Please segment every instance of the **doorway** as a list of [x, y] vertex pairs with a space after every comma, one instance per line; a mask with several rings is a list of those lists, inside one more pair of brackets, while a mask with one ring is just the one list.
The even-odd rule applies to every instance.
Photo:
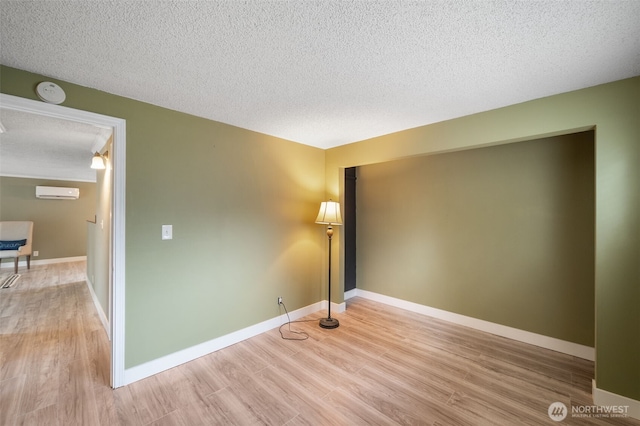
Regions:
[[345, 249], [345, 255], [344, 290], [345, 292], [353, 290], [357, 287], [356, 277], [356, 217], [356, 191], [357, 169], [356, 167], [345, 168], [344, 185], [344, 217]]
[[109, 239], [111, 252], [109, 267], [112, 277], [109, 284], [111, 297], [109, 317], [109, 324], [111, 340], [110, 384], [114, 388], [122, 386], [124, 382], [124, 314], [125, 262], [125, 204], [126, 122], [122, 119], [37, 101], [4, 94], [0, 94], [0, 106], [4, 109], [23, 112], [42, 116], [61, 119], [106, 128], [111, 128], [113, 137], [113, 151], [111, 158], [113, 169], [113, 176], [111, 208], [112, 226]]

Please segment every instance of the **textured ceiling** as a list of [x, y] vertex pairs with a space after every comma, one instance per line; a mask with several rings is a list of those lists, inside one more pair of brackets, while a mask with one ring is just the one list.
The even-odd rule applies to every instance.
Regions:
[[1, 1], [0, 23], [1, 47], [0, 60], [3, 64], [310, 145], [326, 148], [589, 86], [640, 75], [640, 1], [591, 1], [587, 0], [517, 1], [97, 1]]
[[96, 181], [96, 171], [90, 168], [93, 149], [102, 147], [111, 135], [111, 131], [86, 124], [0, 108], [0, 121], [7, 132], [0, 134], [0, 175], [7, 176], [86, 181]]

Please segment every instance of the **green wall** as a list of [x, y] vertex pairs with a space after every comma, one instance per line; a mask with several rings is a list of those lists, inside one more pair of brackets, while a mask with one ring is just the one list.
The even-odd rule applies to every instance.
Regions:
[[[110, 322], [111, 318], [110, 299], [110, 266], [109, 262], [110, 256], [111, 215], [112, 181], [112, 166], [108, 154], [105, 159], [107, 168], [103, 170], [96, 170], [96, 184], [95, 221], [87, 222], [87, 276], [106, 319]], [[101, 154], [112, 152], [112, 140], [109, 140], [106, 146], [100, 150]]]
[[[276, 297], [283, 296], [290, 311], [322, 300], [322, 263], [324, 244], [323, 228], [314, 223], [319, 203], [324, 200], [324, 151], [319, 149], [261, 134], [3, 66], [0, 70], [0, 90], [4, 93], [36, 100], [34, 87], [43, 80], [55, 81], [67, 92], [65, 106], [126, 119], [126, 214], [125, 367], [129, 368], [280, 315]], [[173, 240], [161, 241], [162, 224], [173, 224]]]
[[[329, 196], [339, 195], [342, 168], [383, 162], [406, 157], [521, 141], [595, 129], [596, 144], [595, 255], [595, 315], [596, 383], [598, 388], [640, 401], [640, 295], [640, 188], [640, 77], [629, 79], [558, 95], [404, 131], [328, 150], [326, 154], [326, 186]], [[338, 234], [338, 242], [334, 245], [337, 261], [343, 256], [343, 242]], [[336, 279], [336, 290], [344, 284]], [[343, 268], [342, 263], [335, 263], [337, 270]]]
[[[96, 183], [7, 177], [0, 177], [0, 220], [29, 220], [34, 222], [33, 251], [39, 251], [39, 257], [32, 256], [32, 260], [42, 260], [81, 256], [86, 256], [86, 221], [93, 218], [95, 214]], [[80, 189], [80, 196], [78, 200], [58, 200], [36, 199], [34, 190], [37, 185], [45, 186], [76, 187]]]
[[[640, 142], [640, 77], [537, 100], [401, 132], [324, 151], [48, 78], [61, 85], [67, 94], [66, 106], [127, 119], [126, 211], [126, 368], [131, 367], [278, 315], [274, 297], [282, 294], [292, 310], [323, 299], [323, 287], [325, 236], [322, 228], [313, 223], [319, 203], [327, 197], [339, 198], [342, 168], [383, 162], [408, 157], [532, 139], [594, 129], [596, 137], [595, 269], [596, 339], [596, 380], [599, 388], [640, 401], [640, 295]], [[2, 66], [0, 70], [0, 90], [4, 93], [36, 100], [34, 87], [46, 77]], [[334, 268], [340, 273], [343, 242], [338, 228], [334, 238]], [[174, 241], [160, 241], [160, 225], [174, 224]], [[334, 296], [341, 299], [342, 274], [334, 274]]]
[[357, 272], [358, 288], [512, 327], [594, 347], [594, 135], [592, 131], [565, 136], [399, 160], [359, 167], [357, 181]]

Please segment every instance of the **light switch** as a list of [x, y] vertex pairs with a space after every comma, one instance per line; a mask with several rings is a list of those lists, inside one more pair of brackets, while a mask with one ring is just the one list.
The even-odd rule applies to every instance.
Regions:
[[162, 225], [162, 240], [171, 240], [172, 238], [172, 225]]

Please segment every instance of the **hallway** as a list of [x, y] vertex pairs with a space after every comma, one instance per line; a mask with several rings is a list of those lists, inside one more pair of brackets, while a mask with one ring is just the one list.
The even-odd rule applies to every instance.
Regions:
[[[85, 261], [68, 263], [34, 266], [31, 270], [21, 267], [19, 271], [21, 275], [13, 288], [0, 290], [0, 402], [0, 425], [23, 424], [94, 424], [101, 407], [96, 402], [104, 392], [111, 393], [109, 385], [109, 344], [106, 333], [97, 315], [84, 279], [86, 267]], [[3, 269], [0, 275], [0, 280], [4, 280], [11, 272]]]

